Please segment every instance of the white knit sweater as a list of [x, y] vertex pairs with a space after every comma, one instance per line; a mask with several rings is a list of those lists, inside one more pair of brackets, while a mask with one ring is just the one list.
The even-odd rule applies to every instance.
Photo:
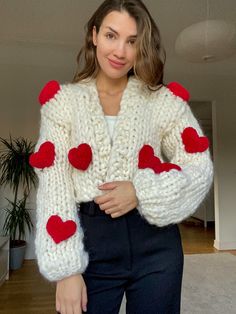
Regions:
[[[37, 155], [35, 168], [39, 178], [39, 185], [37, 195], [37, 207], [36, 252], [40, 271], [49, 281], [56, 281], [73, 274], [85, 272], [89, 259], [88, 253], [84, 250], [83, 233], [77, 211], [76, 203], [90, 201], [103, 193], [97, 187], [102, 183], [121, 180], [129, 180], [133, 182], [139, 203], [137, 208], [141, 216], [151, 224], [163, 226], [180, 222], [194, 212], [206, 195], [212, 182], [213, 169], [208, 148], [201, 152], [187, 152], [182, 136], [184, 130], [190, 127], [195, 129], [199, 136], [203, 136], [201, 128], [192, 113], [186, 101], [176, 95], [168, 88], [163, 86], [157, 91], [151, 92], [139, 81], [131, 77], [123, 94], [113, 136], [113, 145], [111, 146], [108, 128], [100, 103], [94, 79], [87, 83], [65, 84], [59, 86], [59, 90], [46, 98], [41, 109], [41, 122], [40, 135], [36, 146], [35, 155], [39, 154], [42, 162], [37, 164]], [[162, 171], [156, 171], [150, 166], [145, 167], [139, 166], [140, 157], [139, 153], [144, 145], [150, 145], [154, 150], [155, 156], [163, 161], [164, 155], [172, 163], [182, 168]], [[91, 147], [92, 159], [85, 171], [77, 168], [68, 161], [68, 152], [83, 143]], [[44, 152], [41, 145], [49, 140], [55, 150], [55, 154], [48, 147]], [[50, 155], [49, 165], [43, 162]], [[47, 95], [46, 86], [42, 92]]]

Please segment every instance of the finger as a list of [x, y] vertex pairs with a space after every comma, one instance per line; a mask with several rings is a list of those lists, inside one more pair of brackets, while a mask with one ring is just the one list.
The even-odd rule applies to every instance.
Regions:
[[117, 182], [115, 181], [113, 182], [108, 182], [98, 186], [98, 188], [102, 190], [106, 190], [113, 189], [117, 187]]
[[81, 305], [77, 303], [74, 307], [74, 310], [73, 314], [82, 314], [83, 313], [81, 307]]
[[80, 302], [76, 302], [74, 305], [73, 303], [72, 312], [68, 312], [67, 314], [82, 314], [82, 310], [81, 307]]
[[100, 205], [99, 204], [100, 209], [104, 211], [107, 210], [115, 208], [115, 205], [113, 201], [109, 201], [105, 203], [104, 203]]
[[116, 207], [114, 207], [106, 210], [105, 209], [105, 213], [108, 214], [115, 214], [115, 213], [120, 211], [121, 210]]
[[103, 204], [112, 200], [113, 196], [111, 195], [109, 194], [111, 193], [107, 193], [107, 194], [100, 196], [99, 196], [94, 199], [95, 203], [99, 204], [99, 205]]
[[87, 309], [87, 304], [88, 300], [87, 295], [87, 289], [85, 285], [82, 289], [82, 295], [81, 304], [83, 311], [85, 311], [86, 313]]
[[125, 213], [121, 211], [118, 211], [111, 213], [111, 215], [112, 218], [117, 218], [125, 214]]
[[61, 304], [60, 314], [67, 314], [66, 311], [66, 307], [62, 305]]
[[65, 314], [74, 314], [73, 307], [71, 304], [69, 304], [66, 306], [66, 310]]
[[60, 313], [60, 309], [61, 309], [59, 300], [56, 299], [56, 312]]

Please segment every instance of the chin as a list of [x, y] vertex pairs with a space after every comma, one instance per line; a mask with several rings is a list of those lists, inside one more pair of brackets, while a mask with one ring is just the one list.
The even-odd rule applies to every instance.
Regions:
[[117, 71], [116, 73], [109, 71], [103, 73], [109, 78], [112, 79], [120, 79], [127, 76], [128, 72], [129, 71], [125, 71], [119, 72]]
[[121, 79], [125, 77], [127, 77], [127, 73], [125, 73], [121, 75], [113, 75], [107, 76], [111, 79], [112, 79], [116, 80]]

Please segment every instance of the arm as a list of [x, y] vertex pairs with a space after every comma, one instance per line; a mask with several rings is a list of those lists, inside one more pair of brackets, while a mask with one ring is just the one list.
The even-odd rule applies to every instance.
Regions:
[[38, 175], [39, 183], [37, 194], [37, 215], [36, 236], [35, 245], [39, 268], [44, 277], [51, 281], [57, 281], [74, 274], [83, 273], [87, 266], [88, 262], [88, 254], [84, 251], [83, 238], [83, 233], [78, 216], [74, 195], [73, 184], [71, 176], [71, 169], [68, 159], [68, 152], [70, 148], [70, 110], [66, 104], [71, 102], [68, 98], [69, 92], [67, 86], [57, 86], [59, 90], [55, 90], [50, 82], [45, 86], [40, 95], [40, 101], [42, 105], [41, 112], [41, 120], [40, 135], [36, 147], [36, 152], [30, 157], [30, 162], [34, 167]]
[[[140, 168], [138, 169], [133, 181], [139, 202], [138, 209], [140, 213], [149, 223], [161, 226], [180, 222], [189, 216], [194, 212], [204, 199], [211, 185], [213, 176], [213, 169], [206, 138], [202, 137], [202, 131], [197, 121], [193, 115], [186, 101], [177, 97], [167, 89], [166, 94], [165, 101], [170, 103], [176, 111], [175, 118], [170, 123], [166, 123], [162, 136], [161, 147], [163, 152], [171, 163], [161, 163], [152, 156], [151, 167], [144, 167], [145, 161], [141, 160], [139, 163]], [[147, 156], [147, 151], [139, 157]]]

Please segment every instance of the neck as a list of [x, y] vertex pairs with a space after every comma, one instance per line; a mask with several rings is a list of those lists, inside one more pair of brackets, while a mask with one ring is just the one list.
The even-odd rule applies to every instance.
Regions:
[[117, 79], [112, 79], [103, 75], [99, 74], [98, 74], [96, 79], [96, 83], [98, 91], [104, 93], [108, 94], [113, 95], [123, 92], [127, 84], [128, 80], [127, 76]]

